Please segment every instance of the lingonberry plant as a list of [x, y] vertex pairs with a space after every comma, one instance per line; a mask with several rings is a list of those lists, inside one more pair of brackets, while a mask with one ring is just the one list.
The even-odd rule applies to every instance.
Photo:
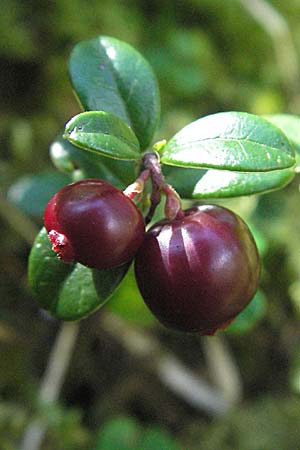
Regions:
[[[152, 143], [159, 119], [160, 107], [159, 91], [153, 71], [145, 59], [129, 45], [111, 37], [100, 36], [76, 45], [70, 56], [69, 71], [73, 88], [84, 111], [69, 120], [62, 136], [54, 142], [50, 151], [53, 162], [58, 169], [70, 175], [73, 183], [64, 187], [50, 199], [45, 211], [44, 227], [36, 238], [29, 259], [29, 279], [30, 285], [41, 306], [60, 319], [77, 320], [87, 316], [106, 302], [125, 276], [131, 263], [135, 258], [135, 276], [142, 296], [152, 312], [164, 325], [178, 330], [209, 335], [226, 326], [245, 309], [257, 291], [260, 271], [258, 252], [250, 230], [242, 219], [228, 209], [218, 205], [203, 203], [204, 199], [218, 199], [264, 193], [285, 187], [294, 177], [299, 163], [295, 155], [299, 148], [295, 116], [287, 115], [261, 117], [243, 112], [222, 112], [203, 117], [187, 125], [170, 139]], [[157, 222], [157, 206], [161, 204], [164, 196], [164, 217]], [[191, 202], [184, 211], [181, 199]]]

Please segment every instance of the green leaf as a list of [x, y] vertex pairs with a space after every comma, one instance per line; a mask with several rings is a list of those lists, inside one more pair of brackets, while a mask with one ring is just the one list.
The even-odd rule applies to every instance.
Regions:
[[43, 217], [44, 210], [50, 198], [60, 189], [71, 181], [70, 177], [63, 174], [60, 174], [54, 171], [53, 172], [45, 172], [38, 175], [26, 175], [19, 178], [10, 187], [7, 194], [8, 199], [24, 212], [34, 217], [39, 218]]
[[74, 172], [81, 171], [85, 178], [89, 177], [93, 178], [98, 176], [100, 171], [99, 156], [95, 153], [85, 151], [75, 146], [61, 136], [58, 136], [50, 146], [49, 151], [52, 162], [59, 171], [69, 174], [74, 177]]
[[43, 228], [38, 235], [32, 248], [29, 259], [29, 284], [41, 307], [47, 310], [57, 318], [65, 320], [77, 320], [85, 317], [105, 303], [121, 281], [127, 272], [129, 265], [127, 264], [113, 269], [101, 270], [90, 269], [80, 264], [67, 264], [58, 259], [56, 253], [52, 251], [51, 244], [48, 237], [47, 231]]
[[133, 182], [136, 177], [135, 168], [135, 163], [131, 161], [119, 160], [108, 158], [92, 152], [87, 152], [75, 146], [61, 137], [59, 137], [54, 141], [50, 147], [50, 155], [54, 164], [59, 170], [72, 175], [74, 181], [85, 178], [97, 178], [105, 180], [122, 190], [131, 183]]
[[266, 312], [266, 300], [265, 296], [262, 291], [258, 290], [251, 302], [248, 305], [235, 319], [226, 329], [226, 333], [227, 332], [234, 334], [242, 334], [250, 331], [264, 316]]
[[280, 129], [261, 117], [251, 114], [240, 112], [225, 112], [207, 116], [189, 124], [176, 134], [166, 145], [163, 149], [161, 159], [162, 163], [176, 166], [200, 168], [211, 168], [234, 171], [253, 172], [276, 170], [292, 167], [295, 163], [294, 149], [285, 135]]
[[280, 128], [286, 135], [294, 146], [296, 154], [297, 164], [298, 168], [300, 165], [300, 117], [295, 115], [289, 114], [275, 114], [273, 115], [265, 115], [264, 118], [268, 120], [272, 123]]
[[129, 45], [112, 37], [100, 36], [96, 38], [81, 42], [75, 46], [70, 56], [69, 67], [70, 76], [73, 87], [84, 110], [96, 110], [105, 111], [115, 115], [132, 127], [143, 149], [147, 148], [153, 137], [159, 117], [160, 109], [160, 101], [158, 87], [155, 75], [149, 64], [138, 51]]
[[239, 172], [211, 169], [207, 170], [182, 168], [169, 166], [163, 166], [163, 170], [167, 181], [172, 185], [182, 198], [198, 199], [205, 198], [224, 198], [242, 196], [268, 192], [285, 187], [295, 176], [294, 168], [265, 172]]
[[98, 153], [102, 155], [117, 159], [132, 160], [140, 159], [141, 155], [139, 151], [139, 143], [131, 128], [124, 122], [116, 116], [103, 111], [93, 111], [81, 113], [74, 117], [66, 124], [64, 137], [73, 144], [83, 149]]

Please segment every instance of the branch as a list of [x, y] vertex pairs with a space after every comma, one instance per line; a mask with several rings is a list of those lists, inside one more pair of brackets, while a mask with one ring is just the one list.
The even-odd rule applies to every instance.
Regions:
[[[58, 333], [49, 357], [48, 363], [42, 380], [40, 386], [38, 397], [38, 402], [50, 405], [51, 404], [57, 401], [72, 356], [74, 347], [79, 329], [79, 324], [77, 323], [64, 323]], [[20, 449], [21, 450], [38, 450], [42, 443], [47, 430], [47, 425], [41, 418], [37, 418], [30, 423], [24, 434]]]
[[243, 385], [239, 369], [222, 334], [218, 334], [210, 337], [202, 337], [202, 344], [211, 378], [229, 404], [233, 406], [239, 402], [242, 398]]
[[163, 348], [159, 341], [153, 336], [149, 334], [144, 330], [140, 330], [136, 327], [132, 326], [113, 314], [105, 312], [102, 316], [102, 326], [104, 330], [118, 340], [119, 342], [130, 354], [141, 362], [147, 370], [154, 372], [159, 378], [163, 384], [190, 405], [199, 410], [213, 416], [217, 416], [225, 414], [232, 405], [232, 401], [225, 398], [222, 392], [216, 389], [187, 367], [176, 357]]

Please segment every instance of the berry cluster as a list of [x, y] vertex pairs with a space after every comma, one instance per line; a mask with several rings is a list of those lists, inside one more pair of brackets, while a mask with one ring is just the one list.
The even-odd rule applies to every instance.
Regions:
[[[201, 205], [182, 212], [178, 195], [164, 180], [157, 157], [153, 154], [146, 154], [144, 158], [144, 169], [137, 181], [123, 192], [103, 180], [89, 179], [76, 182], [65, 187], [55, 194], [46, 207], [44, 221], [53, 249], [64, 262], [79, 262], [91, 268], [106, 269], [124, 264], [135, 258], [135, 271], [137, 283], [145, 302], [157, 318], [168, 327], [187, 332], [197, 332], [203, 335], [213, 334], [217, 329], [224, 328], [245, 308], [255, 294], [259, 278], [259, 258], [254, 240], [247, 226], [237, 215], [225, 208], [215, 205]], [[150, 177], [152, 182], [152, 190], [150, 210], [145, 220], [133, 201], [134, 197], [142, 194], [144, 183]], [[156, 207], [160, 201], [161, 191], [166, 195], [165, 219], [155, 224], [145, 233], [145, 223], [150, 222]]]

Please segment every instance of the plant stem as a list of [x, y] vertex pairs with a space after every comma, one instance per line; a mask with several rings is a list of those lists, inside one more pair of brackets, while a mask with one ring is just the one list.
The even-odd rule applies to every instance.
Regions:
[[[43, 378], [41, 382], [38, 397], [38, 402], [47, 405], [54, 404], [57, 400], [68, 369], [79, 328], [79, 323], [64, 323], [61, 327], [58, 333], [53, 346]], [[38, 417], [30, 423], [24, 434], [20, 449], [21, 450], [38, 450], [42, 443], [47, 430], [47, 425], [43, 419]]]
[[180, 219], [184, 217], [184, 213], [181, 208], [181, 202], [180, 198], [178, 194], [172, 186], [166, 183], [162, 186], [162, 191], [164, 192], [166, 196], [165, 213], [166, 216], [169, 220]]
[[241, 401], [243, 393], [243, 384], [240, 372], [235, 360], [225, 339], [223, 334], [220, 333], [213, 336], [205, 337], [204, 335], [201, 339], [202, 346], [206, 356], [207, 363], [211, 377], [215, 385], [222, 394], [223, 398], [227, 401], [229, 405], [233, 406]]
[[225, 414], [233, 404], [223, 397], [223, 393], [209, 383], [198, 374], [187, 367], [174, 355], [167, 351], [155, 337], [146, 331], [127, 323], [119, 317], [106, 311], [102, 316], [102, 326], [104, 330], [118, 340], [127, 351], [131, 355], [142, 363], [145, 369], [156, 375], [164, 385], [187, 403], [198, 410], [203, 411], [212, 416], [220, 416]]
[[180, 218], [184, 216], [184, 214], [181, 208], [181, 202], [180, 198], [178, 194], [173, 187], [166, 183], [164, 176], [162, 172], [158, 153], [154, 152], [150, 153], [151, 152], [144, 154], [143, 163], [144, 167], [150, 171], [152, 183], [151, 206], [146, 218], [146, 223], [149, 223], [152, 219], [156, 209], [161, 200], [161, 191], [166, 195], [165, 216], [170, 220], [174, 220], [176, 218]]
[[146, 169], [141, 172], [139, 176], [134, 183], [130, 184], [123, 192], [126, 196], [132, 200], [136, 198], [137, 196], [139, 197], [142, 193], [144, 189], [145, 182], [146, 182], [150, 175], [150, 170]]

